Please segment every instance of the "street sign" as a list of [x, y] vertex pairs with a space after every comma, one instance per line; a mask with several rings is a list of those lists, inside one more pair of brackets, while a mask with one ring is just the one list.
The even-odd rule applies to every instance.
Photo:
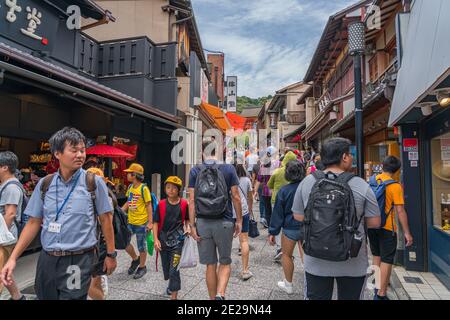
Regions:
[[227, 79], [227, 105], [226, 107], [227, 111], [232, 112], [236, 112], [237, 110], [237, 76], [228, 76]]

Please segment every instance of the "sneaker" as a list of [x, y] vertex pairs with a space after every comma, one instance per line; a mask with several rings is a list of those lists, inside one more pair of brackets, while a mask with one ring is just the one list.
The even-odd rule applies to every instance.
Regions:
[[280, 247], [279, 250], [278, 248], [274, 257], [274, 260], [277, 261], [281, 261], [282, 253], [282, 251]]
[[245, 271], [247, 272], [242, 272], [241, 275], [242, 280], [245, 281], [246, 281], [253, 277], [253, 275], [251, 271]]
[[105, 300], [109, 293], [108, 278], [106, 275], [102, 275], [101, 278], [101, 287], [104, 294]]
[[265, 218], [261, 218], [260, 221], [260, 222], [263, 226], [263, 227], [267, 229], [268, 228], [268, 224], [266, 219]]
[[133, 278], [135, 279], [139, 279], [143, 277], [147, 272], [147, 269], [145, 265], [144, 267], [140, 268], [138, 268]]
[[292, 294], [293, 292], [293, 288], [292, 284], [288, 284], [285, 280], [278, 282], [278, 287], [284, 291], [288, 294]]
[[140, 258], [137, 259], [132, 261], [131, 264], [130, 268], [128, 270], [128, 275], [130, 275], [134, 274], [139, 266], [140, 262]]

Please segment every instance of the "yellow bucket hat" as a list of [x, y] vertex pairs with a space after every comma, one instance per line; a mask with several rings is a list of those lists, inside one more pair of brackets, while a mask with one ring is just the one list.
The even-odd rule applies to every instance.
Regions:
[[175, 176], [171, 176], [169, 177], [165, 180], [164, 185], [168, 183], [171, 183], [177, 186], [181, 189], [183, 184], [181, 179], [179, 177]]

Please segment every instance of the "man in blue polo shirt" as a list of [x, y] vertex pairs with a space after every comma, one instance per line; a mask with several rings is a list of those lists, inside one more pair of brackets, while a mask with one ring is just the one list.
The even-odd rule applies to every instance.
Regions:
[[[91, 270], [95, 260], [95, 249], [97, 242], [96, 231], [97, 215], [100, 221], [107, 248], [107, 256], [105, 260], [104, 269], [109, 276], [116, 269], [116, 255], [112, 222], [112, 213], [113, 209], [108, 197], [107, 187], [103, 180], [98, 177], [93, 177], [95, 182], [95, 198], [91, 193], [88, 187], [87, 172], [81, 168], [86, 158], [86, 140], [83, 134], [76, 129], [66, 127], [53, 135], [50, 140], [52, 154], [59, 160], [60, 168], [58, 172], [51, 177], [42, 179], [38, 183], [25, 211], [30, 218], [21, 234], [16, 246], [1, 274], [1, 280], [8, 285], [12, 280], [12, 276], [17, 260], [39, 232], [42, 224], [41, 241], [43, 249], [40, 254], [36, 272], [35, 288], [38, 300], [86, 300], [91, 278]], [[44, 182], [48, 181], [48, 188], [41, 188]]]

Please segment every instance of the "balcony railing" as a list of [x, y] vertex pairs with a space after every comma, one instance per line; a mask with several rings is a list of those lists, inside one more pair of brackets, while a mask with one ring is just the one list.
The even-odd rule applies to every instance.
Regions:
[[396, 77], [397, 72], [398, 74], [398, 63], [397, 59], [394, 59], [381, 76], [373, 82], [366, 83], [366, 89], [364, 93], [363, 99], [366, 100], [370, 98], [380, 90], [387, 86], [391, 85], [391, 86], [395, 85]]

